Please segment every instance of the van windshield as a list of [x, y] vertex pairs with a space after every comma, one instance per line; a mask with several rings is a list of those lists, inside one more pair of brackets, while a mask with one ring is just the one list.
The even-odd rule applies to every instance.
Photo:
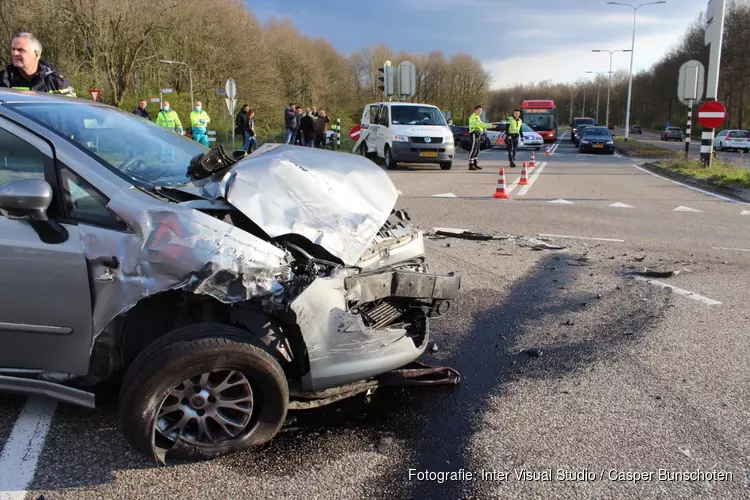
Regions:
[[442, 113], [436, 107], [430, 106], [415, 106], [393, 105], [391, 108], [392, 113], [391, 122], [394, 125], [425, 125], [448, 126]]

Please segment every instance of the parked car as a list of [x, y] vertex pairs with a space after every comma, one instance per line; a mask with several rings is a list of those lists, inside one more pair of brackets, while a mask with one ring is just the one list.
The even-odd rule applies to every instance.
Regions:
[[571, 129], [571, 142], [576, 142], [576, 135], [578, 127], [582, 125], [596, 125], [596, 119], [589, 117], [575, 117], [571, 123], [570, 127]]
[[661, 140], [666, 141], [673, 140], [682, 141], [684, 140], [682, 128], [678, 127], [671, 126], [666, 128], [661, 133]]
[[[532, 149], [539, 151], [544, 143], [542, 135], [535, 131], [526, 124], [522, 124], [521, 129], [522, 139], [519, 143], [519, 149]], [[508, 148], [505, 141], [507, 126], [506, 120], [498, 122], [493, 122], [494, 128], [485, 131], [492, 147]]]
[[613, 137], [608, 127], [594, 126], [587, 126], [583, 131], [580, 137], [578, 149], [579, 153], [598, 152], [605, 152], [609, 154], [614, 154], [615, 150]]
[[631, 125], [630, 133], [642, 134], [642, 127], [639, 125], [633, 125], [632, 127]]
[[400, 102], [379, 102], [366, 105], [361, 116], [361, 135], [352, 152], [367, 156], [373, 155], [383, 159], [387, 169], [393, 169], [400, 163], [419, 163], [438, 164], [443, 171], [451, 169], [455, 153], [454, 136], [439, 108], [432, 105]]
[[86, 388], [111, 380], [121, 386], [118, 406], [120, 427], [131, 446], [162, 461], [166, 453], [185, 458], [211, 458], [267, 442], [277, 434], [293, 401], [300, 399], [324, 404], [330, 393], [347, 395], [354, 384], [404, 366], [420, 357], [428, 345], [431, 320], [446, 313], [461, 286], [460, 275], [429, 273], [423, 234], [404, 213], [393, 209], [399, 194], [385, 171], [366, 158], [322, 149], [266, 144], [249, 156], [242, 150], [229, 155], [220, 147], [210, 149], [125, 111], [88, 100], [0, 89], [0, 272], [4, 286], [0, 288], [0, 369], [3, 391], [44, 395], [93, 409], [95, 396]]
[[746, 130], [730, 129], [719, 132], [715, 139], [716, 148], [722, 151], [733, 150], [740, 150], [746, 153], [750, 153], [750, 133]]
[[[471, 149], [472, 138], [470, 134], [467, 126], [450, 126], [452, 133], [453, 131], [454, 143], [456, 146], [468, 151]], [[480, 136], [480, 150], [485, 150], [491, 147], [490, 141], [485, 133]]]

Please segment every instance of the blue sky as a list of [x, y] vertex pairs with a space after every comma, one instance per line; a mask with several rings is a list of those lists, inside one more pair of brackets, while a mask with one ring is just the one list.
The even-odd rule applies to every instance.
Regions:
[[[493, 77], [493, 87], [550, 79], [557, 81], [573, 81], [586, 76], [584, 71], [607, 71], [610, 55], [591, 53], [591, 49], [630, 49], [633, 13], [631, 7], [607, 5], [607, 0], [379, 0], [375, 1], [313, 0], [246, 0], [246, 4], [264, 22], [274, 15], [278, 18], [288, 17], [306, 35], [326, 38], [344, 55], [373, 44], [386, 44], [396, 51], [419, 53], [440, 50], [446, 53], [467, 52], [480, 60]], [[678, 42], [688, 25], [706, 8], [707, 0], [667, 0], [667, 4], [643, 6], [638, 11], [633, 70], [647, 68]], [[615, 53], [613, 59], [613, 70], [629, 68], [630, 56], [626, 53]], [[648, 0], [621, 2], [637, 5]]]

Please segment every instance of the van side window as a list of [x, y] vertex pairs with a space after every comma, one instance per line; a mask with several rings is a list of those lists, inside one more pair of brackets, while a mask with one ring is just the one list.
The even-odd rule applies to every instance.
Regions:
[[379, 124], [385, 126], [389, 126], [389, 109], [387, 106], [383, 106], [380, 118], [380, 120]]
[[374, 105], [370, 106], [370, 124], [375, 124], [375, 125], [379, 124], [379, 106], [377, 105]]

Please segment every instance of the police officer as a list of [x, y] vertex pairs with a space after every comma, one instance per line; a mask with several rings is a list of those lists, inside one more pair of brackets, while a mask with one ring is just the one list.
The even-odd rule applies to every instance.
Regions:
[[179, 117], [175, 111], [170, 109], [169, 101], [164, 101], [163, 104], [162, 110], [157, 114], [156, 123], [157, 124], [163, 127], [179, 133], [180, 135], [184, 135], [184, 131]]
[[469, 117], [469, 132], [471, 135], [471, 145], [469, 157], [469, 170], [482, 170], [478, 163], [478, 158], [482, 133], [486, 130], [493, 128], [493, 124], [482, 122], [481, 115], [483, 110], [481, 105], [477, 105], [475, 108], [475, 112]]
[[207, 133], [207, 126], [210, 121], [208, 114], [203, 110], [201, 101], [196, 101], [195, 108], [190, 114], [190, 118], [192, 129], [192, 138], [197, 142], [207, 147], [209, 146], [209, 143]]
[[521, 137], [523, 121], [520, 118], [520, 109], [516, 108], [513, 112], [513, 116], [507, 117], [506, 142], [508, 152], [510, 167], [516, 167], [515, 161], [519, 138]]
[[19, 32], [13, 36], [11, 43], [11, 56], [12, 62], [0, 72], [0, 87], [4, 87], [21, 90], [27, 90], [76, 97], [75, 91], [69, 81], [49, 65], [40, 59], [42, 51], [42, 45], [31, 33]]

